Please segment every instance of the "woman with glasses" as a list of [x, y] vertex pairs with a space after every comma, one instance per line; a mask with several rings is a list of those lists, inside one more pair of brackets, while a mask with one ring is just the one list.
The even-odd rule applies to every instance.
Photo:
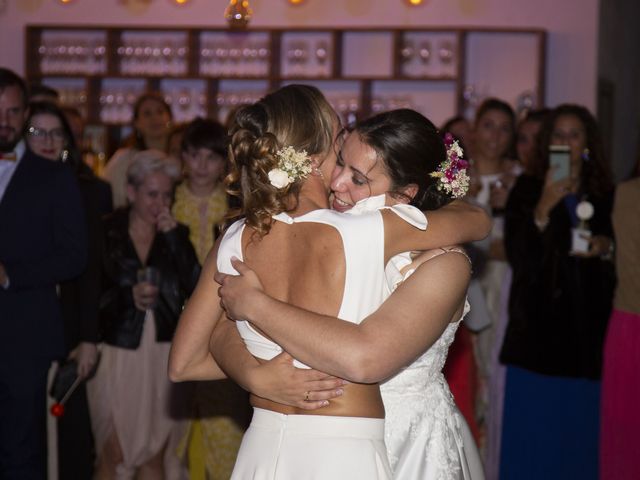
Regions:
[[35, 153], [50, 160], [56, 161], [61, 160], [66, 161], [69, 157], [72, 148], [74, 151], [76, 148], [73, 138], [69, 133], [71, 132], [70, 128], [64, 116], [57, 106], [48, 102], [35, 102], [30, 105], [30, 111], [26, 126], [26, 141], [29, 148]]
[[[100, 285], [102, 238], [101, 206], [102, 192], [98, 179], [82, 161], [69, 125], [63, 112], [57, 105], [49, 102], [35, 102], [29, 105], [29, 114], [25, 124], [25, 138], [28, 149], [49, 160], [63, 162], [75, 171], [83, 201], [86, 219], [89, 257], [86, 269], [80, 276], [60, 285], [60, 299], [65, 325], [65, 337], [68, 360], [74, 360], [77, 365], [77, 374], [82, 378], [86, 378], [95, 366], [97, 359], [97, 320]], [[93, 468], [92, 447], [93, 443], [87, 403], [85, 385], [81, 384], [68, 400], [65, 415], [58, 419], [58, 438], [59, 478], [90, 478]]]

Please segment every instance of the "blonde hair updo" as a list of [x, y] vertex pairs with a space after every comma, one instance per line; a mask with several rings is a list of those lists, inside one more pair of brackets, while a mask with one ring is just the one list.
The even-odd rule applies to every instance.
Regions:
[[270, 184], [268, 172], [278, 166], [277, 151], [290, 145], [297, 151], [305, 150], [311, 156], [325, 157], [333, 146], [334, 126], [339, 118], [321, 92], [316, 87], [305, 85], [288, 85], [273, 92], [254, 104], [239, 109], [230, 128], [231, 141], [229, 149], [230, 172], [225, 180], [229, 193], [240, 198], [242, 207], [231, 215], [244, 215], [246, 223], [262, 236], [268, 233], [271, 227], [273, 215], [295, 209], [303, 179], [295, 181], [286, 187], [279, 189]]

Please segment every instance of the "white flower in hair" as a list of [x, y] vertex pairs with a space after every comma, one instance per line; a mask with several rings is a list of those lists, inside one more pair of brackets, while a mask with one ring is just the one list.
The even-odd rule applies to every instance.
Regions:
[[271, 184], [278, 189], [283, 188], [287, 186], [294, 180], [288, 176], [287, 172], [277, 168], [274, 168], [268, 172], [268, 177]]
[[276, 156], [278, 159], [278, 166], [269, 171], [268, 175], [271, 185], [279, 189], [284, 188], [295, 181], [306, 177], [312, 170], [311, 163], [311, 159], [305, 150], [298, 152], [291, 146], [287, 146], [277, 151]]

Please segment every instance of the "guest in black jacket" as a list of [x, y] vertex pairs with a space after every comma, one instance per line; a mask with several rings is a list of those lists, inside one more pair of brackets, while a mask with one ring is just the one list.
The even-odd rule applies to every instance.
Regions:
[[27, 114], [26, 88], [22, 79], [8, 69], [0, 68], [0, 377], [0, 478], [45, 479], [46, 461], [45, 421], [47, 374], [51, 361], [65, 354], [63, 322], [56, 290], [57, 283], [76, 277], [85, 269], [87, 256], [86, 228], [80, 193], [73, 173], [58, 162], [52, 162], [35, 154], [20, 140]]
[[[505, 242], [507, 256], [513, 270], [509, 307], [510, 317], [500, 358], [508, 365], [503, 426], [501, 478], [568, 478], [597, 479], [600, 378], [603, 340], [611, 308], [615, 277], [609, 253], [613, 243], [611, 216], [613, 193], [611, 177], [604, 158], [600, 136], [595, 119], [583, 106], [562, 105], [551, 112], [540, 134], [537, 163], [531, 174], [521, 175], [511, 193], [506, 207]], [[555, 180], [556, 169], [549, 167], [549, 145], [568, 145], [570, 149], [569, 176]], [[586, 253], [572, 252], [572, 229], [582, 224], [592, 232]]]
[[143, 478], [178, 478], [176, 471], [168, 471], [163, 467], [180, 469], [175, 449], [166, 447], [183, 434], [183, 424], [170, 416], [172, 388], [166, 373], [169, 348], [178, 319], [184, 304], [196, 283], [200, 268], [188, 235], [188, 229], [175, 221], [170, 212], [174, 184], [179, 174], [177, 167], [161, 151], [146, 150], [136, 154], [127, 172], [127, 196], [130, 206], [116, 211], [105, 219], [104, 285], [100, 311], [103, 342], [102, 358], [95, 377], [89, 384], [89, 394], [98, 461], [98, 474], [112, 479], [116, 472], [133, 477], [136, 473]]
[[[30, 104], [25, 129], [25, 137], [28, 149], [49, 160], [63, 163], [75, 173], [82, 198], [87, 228], [88, 252], [87, 266], [79, 276], [59, 284], [59, 294], [65, 330], [66, 356], [76, 362], [78, 376], [86, 379], [97, 362], [98, 320], [98, 308], [100, 293], [102, 243], [102, 213], [101, 208], [103, 193], [100, 182], [90, 169], [83, 164], [70, 127], [61, 109], [55, 104], [48, 102], [35, 102]], [[93, 443], [85, 388], [84, 384], [80, 384], [66, 402], [65, 414], [58, 419], [58, 468], [60, 478], [91, 479], [94, 461]]]

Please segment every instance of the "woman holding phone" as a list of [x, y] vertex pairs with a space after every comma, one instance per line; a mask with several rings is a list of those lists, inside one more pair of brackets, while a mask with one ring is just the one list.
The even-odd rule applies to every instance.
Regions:
[[[615, 278], [610, 253], [613, 243], [612, 216], [613, 184], [603, 153], [601, 137], [595, 119], [586, 108], [576, 105], [561, 105], [551, 112], [540, 133], [537, 160], [532, 174], [524, 174], [517, 181], [507, 203], [505, 217], [505, 248], [513, 273], [509, 305], [509, 321], [501, 353], [501, 361], [508, 365], [504, 408], [500, 478], [597, 478], [599, 406], [603, 338], [611, 308]], [[569, 146], [568, 177], [554, 179], [560, 168], [550, 165], [551, 144]], [[585, 251], [579, 251], [572, 238], [572, 231], [579, 227], [590, 232]]]

